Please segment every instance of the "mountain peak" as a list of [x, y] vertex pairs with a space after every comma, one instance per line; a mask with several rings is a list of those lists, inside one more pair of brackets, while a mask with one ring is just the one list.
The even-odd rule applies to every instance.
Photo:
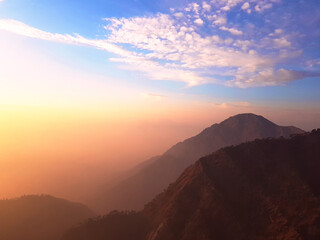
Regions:
[[[160, 192], [167, 187], [169, 183], [175, 181], [185, 168], [192, 164], [201, 157], [209, 154], [223, 147], [234, 145], [257, 139], [268, 138], [288, 137], [292, 134], [304, 133], [302, 130], [294, 127], [281, 127], [261, 116], [250, 113], [243, 113], [231, 117], [220, 123], [207, 128], [197, 135], [177, 144], [172, 147], [162, 155], [145, 164], [124, 180], [109, 190], [105, 198], [101, 197], [101, 205], [105, 209], [111, 210], [116, 209], [120, 210], [127, 209], [134, 210], [141, 209], [145, 203], [149, 201]], [[136, 196], [134, 200], [128, 202], [132, 195]]]
[[254, 118], [258, 118], [267, 119], [263, 117], [263, 116], [252, 113], [239, 113], [241, 114], [237, 114], [228, 118], [228, 119], [233, 118], [248, 118], [252, 117]]
[[238, 114], [230, 117], [222, 122], [220, 123], [223, 124], [233, 122], [243, 122], [249, 124], [247, 123], [256, 122], [261, 122], [269, 124], [276, 125], [276, 124], [267, 119], [260, 115], [258, 115], [251, 113], [241, 113], [243, 114]]

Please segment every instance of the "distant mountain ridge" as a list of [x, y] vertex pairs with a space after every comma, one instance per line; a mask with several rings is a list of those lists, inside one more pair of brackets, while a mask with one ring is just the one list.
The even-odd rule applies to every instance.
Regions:
[[83, 225], [68, 231], [61, 240], [178, 240], [235, 240], [272, 240], [276, 239], [289, 240], [320, 240], [320, 129], [311, 133], [292, 137], [292, 139], [271, 139], [257, 140], [235, 146], [223, 148], [210, 155], [202, 158], [185, 170], [181, 176], [162, 193], [144, 207], [144, 211], [127, 213], [113, 212], [106, 216], [89, 222]]
[[78, 203], [74, 203], [66, 200], [53, 197], [46, 195], [31, 195], [13, 199], [0, 200], [0, 240], [55, 240], [60, 239], [63, 233], [68, 229], [96, 215], [92, 211], [82, 204]]
[[251, 140], [271, 137], [276, 138], [282, 136], [287, 137], [293, 134], [299, 134], [305, 131], [295, 127], [283, 127], [275, 124], [261, 116], [249, 113], [245, 114], [240, 114], [229, 118], [218, 124], [215, 124], [204, 130], [199, 134], [175, 145], [162, 155], [145, 162], [131, 172], [128, 177], [111, 188], [108, 189], [99, 196], [94, 204], [99, 206], [100, 211], [106, 212], [114, 209], [121, 210], [135, 210], [142, 209], [145, 204], [162, 191], [181, 174], [184, 169], [193, 163], [199, 158], [215, 151], [222, 147], [239, 144]]

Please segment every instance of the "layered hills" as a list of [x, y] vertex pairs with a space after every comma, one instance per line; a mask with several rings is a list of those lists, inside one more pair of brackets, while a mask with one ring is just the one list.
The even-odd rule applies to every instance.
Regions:
[[74, 203], [66, 200], [56, 198], [46, 195], [31, 195], [13, 199], [0, 200], [0, 240], [55, 240], [60, 239], [63, 233], [68, 229], [96, 215], [84, 205], [78, 203]]

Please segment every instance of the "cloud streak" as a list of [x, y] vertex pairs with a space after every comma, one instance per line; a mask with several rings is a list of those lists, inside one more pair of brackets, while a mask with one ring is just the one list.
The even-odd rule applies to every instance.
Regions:
[[19, 21], [14, 20], [10, 19], [0, 19], [0, 29], [24, 36], [44, 40], [51, 41], [68, 44], [88, 46], [94, 47], [103, 50], [116, 54], [124, 56], [128, 56], [132, 54], [132, 53], [117, 46], [112, 44], [105, 40], [93, 40], [87, 39], [77, 34], [73, 35], [66, 34], [68, 35], [51, 33], [44, 31], [38, 29], [25, 24]]

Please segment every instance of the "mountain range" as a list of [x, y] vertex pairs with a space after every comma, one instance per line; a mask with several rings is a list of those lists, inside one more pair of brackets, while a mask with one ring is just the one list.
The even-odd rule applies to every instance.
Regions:
[[225, 146], [235, 145], [252, 140], [272, 137], [276, 138], [281, 136], [288, 137], [292, 134], [297, 134], [305, 132], [298, 128], [292, 126], [288, 127], [279, 126], [263, 117], [249, 113], [247, 114], [240, 114], [229, 118], [220, 123], [207, 128], [197, 135], [175, 145], [168, 150], [163, 155], [151, 158], [130, 171], [119, 181], [111, 187], [102, 190], [95, 198], [90, 205], [95, 206], [97, 211], [105, 213], [111, 210], [138, 210], [142, 209], [144, 205], [162, 191], [182, 173], [184, 169], [193, 163], [201, 157], [211, 153]]
[[309, 133], [293, 136], [289, 139], [284, 138], [256, 140], [235, 146], [226, 147], [201, 158], [195, 163], [186, 169], [174, 183], [145, 206], [141, 212], [112, 212], [108, 215], [90, 221], [70, 230], [63, 236], [62, 240], [142, 240], [214, 240], [272, 240], [276, 239], [291, 240], [320, 240], [320, 129]]

